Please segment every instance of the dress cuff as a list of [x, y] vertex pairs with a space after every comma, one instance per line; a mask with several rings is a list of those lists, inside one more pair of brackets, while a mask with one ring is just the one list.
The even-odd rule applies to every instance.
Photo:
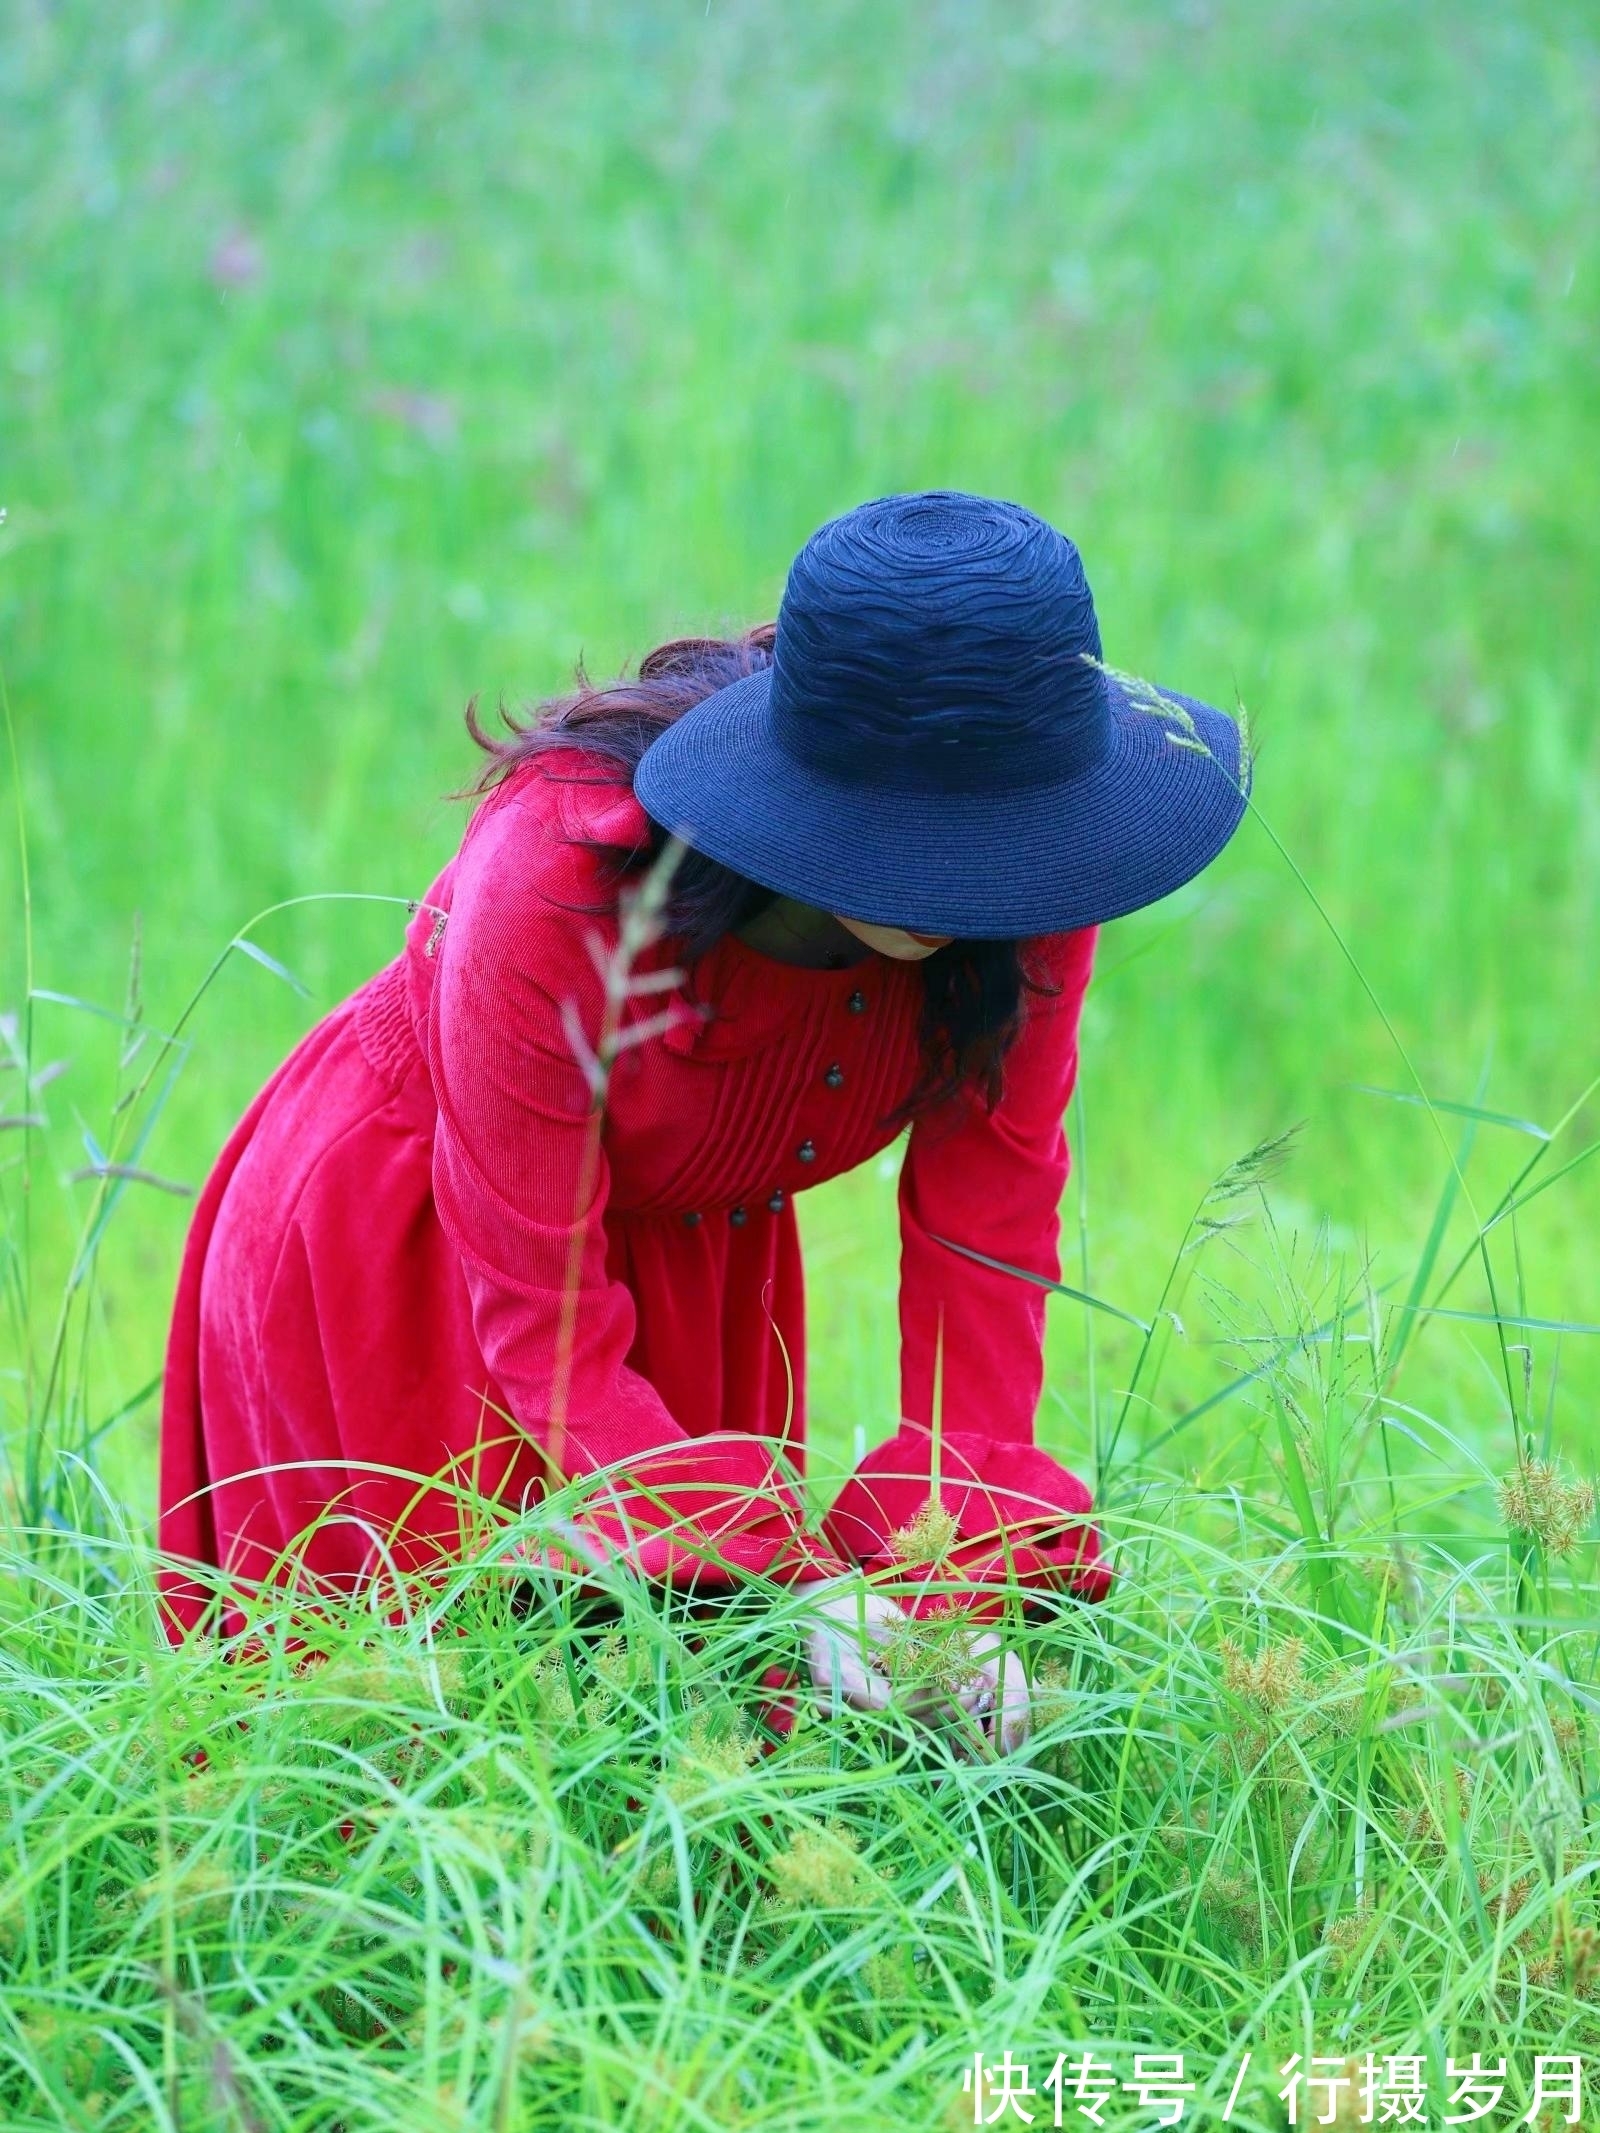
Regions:
[[554, 1528], [547, 1546], [530, 1552], [546, 1564], [579, 1572], [594, 1571], [619, 1560], [641, 1577], [679, 1590], [726, 1591], [751, 1578], [799, 1584], [841, 1575], [847, 1567], [823, 1542], [803, 1529], [804, 1507], [793, 1480], [762, 1439], [734, 1434], [719, 1434], [671, 1444], [600, 1470], [573, 1517]]
[[837, 1551], [869, 1573], [892, 1575], [921, 1590], [903, 1602], [916, 1615], [954, 1606], [986, 1618], [1001, 1613], [1006, 1589], [1063, 1591], [1096, 1602], [1110, 1589], [1112, 1572], [1101, 1558], [1100, 1534], [1088, 1517], [1093, 1502], [1087, 1486], [1046, 1453], [1030, 1445], [969, 1432], [948, 1430], [942, 1437], [937, 1505], [933, 1500], [931, 1431], [905, 1424], [895, 1436], [869, 1453], [843, 1488], [824, 1524], [824, 1536]]

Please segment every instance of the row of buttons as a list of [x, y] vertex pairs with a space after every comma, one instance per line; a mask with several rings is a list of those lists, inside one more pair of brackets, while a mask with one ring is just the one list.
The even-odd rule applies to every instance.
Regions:
[[[843, 1085], [845, 1077], [842, 1065], [834, 1061], [821, 1077], [829, 1088], [838, 1089]], [[809, 1165], [817, 1159], [816, 1144], [808, 1137], [799, 1144], [795, 1152], [798, 1161]], [[748, 1209], [742, 1203], [729, 1210], [728, 1218], [731, 1226], [742, 1226], [748, 1221]], [[768, 1209], [775, 1214], [782, 1211], [786, 1203], [786, 1196], [782, 1188], [776, 1188], [767, 1201]], [[690, 1210], [681, 1217], [686, 1227], [696, 1227], [704, 1218], [699, 1210]], [[865, 1006], [864, 996], [857, 991], [850, 996], [848, 1004], [852, 1012], [860, 1012]]]

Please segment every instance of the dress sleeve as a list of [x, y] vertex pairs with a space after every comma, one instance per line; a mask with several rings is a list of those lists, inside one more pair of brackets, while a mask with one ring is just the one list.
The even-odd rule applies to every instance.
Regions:
[[[801, 1531], [800, 1497], [761, 1439], [730, 1433], [696, 1436], [628, 1362], [637, 1316], [630, 1289], [607, 1275], [604, 1215], [610, 1181], [600, 1117], [571, 1031], [574, 1021], [591, 1047], [600, 1041], [605, 987], [594, 952], [615, 950], [618, 921], [579, 908], [597, 899], [592, 874], [531, 807], [510, 801], [476, 827], [458, 862], [448, 923], [439, 939], [428, 1054], [439, 1114], [432, 1172], [438, 1215], [464, 1266], [478, 1347], [513, 1417], [563, 1477], [607, 1471], [572, 1537], [571, 1556], [581, 1564], [620, 1554], [649, 1576], [715, 1585], [738, 1573], [802, 1577], [832, 1574], [839, 1566]], [[664, 997], [659, 991], [628, 1003], [627, 1021], [660, 1015]], [[648, 1045], [629, 1064], [648, 1072]]]
[[[1045, 1279], [1059, 1279], [1059, 1207], [1070, 1165], [1063, 1121], [1077, 1076], [1079, 1015], [1092, 968], [1096, 934], [1088, 930], [1052, 938], [1042, 953], [1051, 994], [1027, 994], [1027, 1021], [1006, 1057], [1003, 1094], [991, 1113], [976, 1094], [962, 1097], [954, 1119], [936, 1116], [913, 1124], [900, 1180], [902, 1427], [865, 1459], [834, 1505], [827, 1530], [835, 1545], [871, 1569], [900, 1568], [949, 1594], [952, 1584], [979, 1587], [967, 1597], [982, 1608], [1000, 1585], [1064, 1586], [1083, 1597], [1100, 1598], [1109, 1586], [1086, 1486], [1033, 1443], [1034, 1418], [1043, 1383], [1044, 1288], [949, 1250], [951, 1244]], [[940, 1386], [939, 1503], [931, 1503], [936, 1359]]]

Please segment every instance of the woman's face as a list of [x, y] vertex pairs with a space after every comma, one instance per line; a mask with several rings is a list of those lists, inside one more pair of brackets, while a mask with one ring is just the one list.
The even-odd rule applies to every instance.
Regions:
[[898, 961], [913, 962], [923, 960], [948, 944], [951, 937], [920, 934], [897, 928], [882, 926], [838, 916], [836, 921], [875, 952]]

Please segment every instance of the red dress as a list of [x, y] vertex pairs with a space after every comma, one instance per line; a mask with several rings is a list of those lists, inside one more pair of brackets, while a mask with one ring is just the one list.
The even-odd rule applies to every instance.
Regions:
[[[935, 1353], [942, 1322], [941, 1500], [959, 1527], [940, 1574], [1057, 1583], [1096, 1597], [1106, 1585], [1084, 1486], [1031, 1444], [1040, 1386], [1044, 1291], [950, 1252], [937, 1237], [1053, 1277], [1080, 1004], [1093, 957], [1092, 931], [1047, 943], [1059, 996], [1031, 1000], [993, 1115], [971, 1099], [912, 1127], [901, 1174], [902, 1426], [845, 1487], [820, 1538], [803, 1531], [800, 1498], [774, 1451], [798, 1468], [805, 1422], [802, 1271], [793, 1194], [867, 1160], [895, 1137], [884, 1120], [916, 1080], [919, 972], [878, 956], [839, 971], [790, 967], [727, 937], [677, 984], [628, 1001], [622, 1021], [668, 1023], [618, 1054], [599, 1118], [570, 1031], [597, 1041], [605, 1006], [599, 960], [619, 938], [604, 865], [585, 842], [642, 848], [648, 822], [626, 783], [595, 759], [565, 755], [524, 766], [490, 795], [410, 924], [403, 953], [309, 1033], [239, 1122], [199, 1201], [179, 1279], [163, 1395], [162, 1550], [249, 1582], [282, 1576], [291, 1549], [303, 1578], [347, 1587], [385, 1564], [415, 1569], [469, 1546], [489, 1505], [514, 1514], [561, 1474], [623, 1464], [571, 1533], [576, 1556], [621, 1551], [647, 1577], [825, 1576], [851, 1560], [880, 1568], [929, 1495]], [[170, 1567], [164, 1584], [176, 1631], [198, 1619], [205, 1587]], [[675, 967], [668, 938], [643, 951], [635, 976]]]

